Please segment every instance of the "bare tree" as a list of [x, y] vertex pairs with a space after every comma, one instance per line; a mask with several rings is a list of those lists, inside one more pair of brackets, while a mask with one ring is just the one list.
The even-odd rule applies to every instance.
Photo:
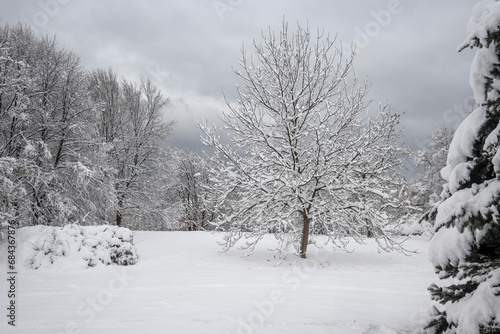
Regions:
[[20, 223], [56, 225], [79, 221], [86, 215], [93, 224], [104, 220], [109, 188], [105, 176], [106, 165], [101, 161], [103, 151], [98, 137], [94, 109], [87, 96], [87, 84], [85, 74], [76, 54], [58, 48], [56, 38], [35, 36], [30, 29], [22, 25], [11, 27], [7, 26], [0, 29], [0, 158], [5, 177], [16, 186], [17, 191], [3, 193], [4, 211]]
[[[367, 85], [355, 76], [352, 62], [353, 54], [345, 55], [342, 46], [319, 31], [316, 38], [312, 38], [309, 29], [298, 26], [296, 33], [289, 33], [288, 24], [284, 22], [281, 30], [277, 35], [272, 31], [262, 35], [263, 41], [253, 43], [255, 53], [249, 58], [243, 48], [240, 68], [233, 71], [243, 82], [243, 87], [237, 87], [238, 99], [236, 106], [227, 100], [228, 110], [222, 112], [223, 127], [218, 129], [203, 122], [198, 124], [204, 134], [202, 142], [214, 149], [213, 196], [219, 202], [220, 225], [228, 229], [226, 248], [232, 247], [243, 236], [247, 237], [246, 247], [252, 249], [265, 233], [273, 232], [279, 241], [279, 250], [286, 252], [292, 243], [301, 257], [305, 258], [311, 234], [324, 233], [339, 247], [345, 246], [349, 235], [361, 243], [362, 231], [368, 230], [385, 250], [399, 247], [382, 229], [391, 216], [390, 210], [399, 205], [395, 199], [400, 179], [398, 172], [407, 150], [396, 143], [401, 132], [396, 129], [400, 118], [382, 105], [372, 119], [368, 116]], [[223, 144], [221, 139], [222, 132], [227, 133], [232, 145]]]
[[[417, 200], [419, 205], [421, 205], [424, 212], [420, 220], [434, 222], [437, 212], [437, 207], [442, 199], [441, 196], [443, 189], [443, 179], [441, 175], [441, 170], [446, 167], [448, 151], [456, 129], [453, 126], [441, 124], [432, 132], [429, 142], [427, 146], [417, 151], [413, 158], [417, 167], [423, 168], [423, 172], [420, 173], [415, 183], [415, 187], [417, 187]], [[474, 99], [466, 101], [464, 112], [465, 117], [471, 114], [478, 106]]]
[[124, 80], [119, 82], [112, 69], [106, 70], [97, 70], [90, 73], [91, 94], [95, 102], [100, 104], [101, 136], [110, 145], [109, 156], [109, 162], [115, 169], [114, 179], [116, 194], [116, 224], [120, 226], [125, 215], [132, 221], [140, 217], [151, 217], [152, 206], [155, 202], [152, 198], [154, 189], [147, 182], [154, 180], [155, 168], [163, 163], [157, 160], [164, 156], [162, 152], [162, 146], [172, 132], [174, 121], [167, 122], [163, 120], [162, 109], [168, 103], [168, 99], [164, 98], [162, 92], [150, 80], [143, 78], [140, 85]]
[[[38, 37], [27, 26], [19, 25], [14, 27], [0, 27], [0, 168], [3, 184], [0, 188], [0, 217], [4, 220], [15, 220], [24, 224], [62, 225], [71, 222], [96, 224], [109, 221], [110, 215], [115, 214], [119, 226], [124, 216], [136, 227], [139, 221], [149, 228], [157, 229], [167, 220], [168, 212], [162, 173], [167, 174], [162, 146], [172, 130], [173, 123], [163, 121], [162, 109], [167, 103], [160, 90], [148, 80], [143, 79], [139, 85], [124, 80], [119, 82], [112, 70], [87, 73], [76, 55], [58, 47], [56, 38]], [[151, 188], [151, 182], [159, 186]]]
[[417, 193], [416, 196], [417, 203], [421, 206], [424, 212], [421, 219], [426, 221], [433, 222], [435, 218], [437, 206], [435, 205], [441, 200], [440, 196], [443, 190], [441, 171], [446, 165], [447, 154], [455, 129], [442, 124], [432, 132], [429, 144], [424, 148], [416, 152], [414, 159], [417, 167], [422, 167], [423, 171], [419, 176], [415, 183]]
[[209, 179], [209, 161], [192, 152], [185, 150], [179, 150], [174, 153], [173, 166], [173, 174], [175, 177], [175, 184], [172, 193], [181, 209], [179, 220], [183, 225], [183, 229], [194, 230], [206, 230], [213, 229], [212, 223], [215, 217], [213, 202], [209, 200], [208, 194], [211, 192], [211, 183]]

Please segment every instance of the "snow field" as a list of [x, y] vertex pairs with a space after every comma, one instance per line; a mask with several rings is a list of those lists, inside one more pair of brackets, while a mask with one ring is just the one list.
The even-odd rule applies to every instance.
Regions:
[[[366, 240], [366, 245], [350, 244], [351, 253], [325, 248], [319, 250], [311, 246], [307, 260], [290, 257], [282, 262], [268, 249], [276, 246], [273, 236], [266, 237], [258, 246], [252, 256], [242, 257], [244, 253], [235, 249], [223, 254], [215, 241], [221, 241], [223, 235], [200, 232], [134, 232], [134, 238], [139, 256], [138, 264], [131, 266], [99, 266], [87, 269], [57, 264], [35, 270], [19, 269], [17, 288], [18, 321], [14, 331], [5, 320], [0, 323], [0, 333], [60, 334], [65, 333], [122, 334], [131, 333], [202, 333], [207, 334], [242, 333], [312, 333], [346, 334], [363, 333], [393, 333], [410, 331], [417, 312], [426, 311], [430, 303], [427, 288], [436, 278], [427, 257], [427, 239], [420, 237], [407, 241], [406, 247], [421, 251], [411, 256], [395, 253], [378, 253], [375, 240]], [[7, 291], [6, 278], [0, 280], [0, 293]], [[0, 267], [6, 268], [5, 258], [1, 258]]]

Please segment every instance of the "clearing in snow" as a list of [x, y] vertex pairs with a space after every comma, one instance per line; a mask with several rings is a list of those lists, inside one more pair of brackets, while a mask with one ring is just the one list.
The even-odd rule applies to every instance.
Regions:
[[[19, 258], [16, 292], [17, 317], [15, 329], [7, 324], [6, 299], [2, 298], [3, 320], [0, 324], [0, 333], [52, 334], [63, 333], [123, 334], [148, 333], [196, 333], [211, 334], [232, 333], [307, 334], [321, 333], [338, 334], [371, 333], [406, 333], [416, 326], [419, 313], [426, 312], [430, 304], [427, 288], [436, 277], [427, 258], [428, 238], [417, 237], [407, 241], [405, 247], [420, 251], [409, 256], [398, 253], [379, 252], [375, 240], [367, 239], [365, 245], [351, 243], [347, 249], [356, 250], [351, 253], [335, 250], [328, 246], [319, 250], [312, 245], [308, 259], [301, 259], [291, 256], [282, 261], [275, 258], [276, 253], [267, 249], [276, 247], [276, 242], [270, 234], [258, 245], [252, 256], [243, 257], [244, 253], [235, 249], [221, 254], [217, 241], [222, 241], [223, 235], [200, 232], [134, 232], [134, 239], [139, 257], [137, 264], [132, 266], [102, 265], [87, 269], [63, 262], [33, 270], [22, 264], [23, 259]], [[6, 253], [2, 250], [0, 290], [4, 295], [8, 292]], [[18, 234], [18, 248], [23, 248], [23, 234]]]

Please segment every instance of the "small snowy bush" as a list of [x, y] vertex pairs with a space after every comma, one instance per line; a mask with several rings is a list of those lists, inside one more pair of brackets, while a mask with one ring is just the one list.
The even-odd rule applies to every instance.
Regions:
[[35, 269], [67, 261], [75, 265], [86, 267], [93, 267], [99, 264], [133, 265], [137, 262], [138, 257], [133, 240], [133, 234], [129, 229], [113, 226], [89, 226], [68, 225], [61, 227], [38, 226], [23, 228], [18, 230], [21, 235], [22, 244], [20, 248], [21, 261], [24, 261], [29, 268]]

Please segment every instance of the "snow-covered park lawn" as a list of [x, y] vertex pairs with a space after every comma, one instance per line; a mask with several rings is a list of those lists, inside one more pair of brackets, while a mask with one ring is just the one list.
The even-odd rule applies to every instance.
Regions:
[[6, 261], [3, 254], [0, 264], [2, 268], [0, 286], [3, 313], [0, 328], [0, 333], [52, 334], [61, 333], [123, 334], [152, 333], [220, 334], [227, 333], [311, 334], [318, 333], [398, 333], [391, 328], [403, 333], [410, 329], [416, 314], [426, 310], [430, 302], [426, 288], [437, 279], [427, 258], [428, 241], [422, 237], [407, 240], [406, 247], [420, 252], [409, 256], [398, 253], [378, 253], [374, 240], [366, 240], [366, 245], [350, 244], [351, 253], [325, 248], [318, 250], [311, 246], [306, 261], [292, 256], [281, 263], [267, 248], [276, 246], [271, 236], [260, 243], [252, 256], [242, 257], [244, 253], [235, 249], [223, 254], [215, 241], [222, 240], [222, 234], [195, 232], [136, 232], [134, 238], [139, 256], [138, 264], [131, 266], [101, 266], [85, 269], [68, 264], [43, 267], [37, 270], [19, 268], [17, 280], [17, 313], [16, 328], [7, 325], [5, 296], [7, 292]]

